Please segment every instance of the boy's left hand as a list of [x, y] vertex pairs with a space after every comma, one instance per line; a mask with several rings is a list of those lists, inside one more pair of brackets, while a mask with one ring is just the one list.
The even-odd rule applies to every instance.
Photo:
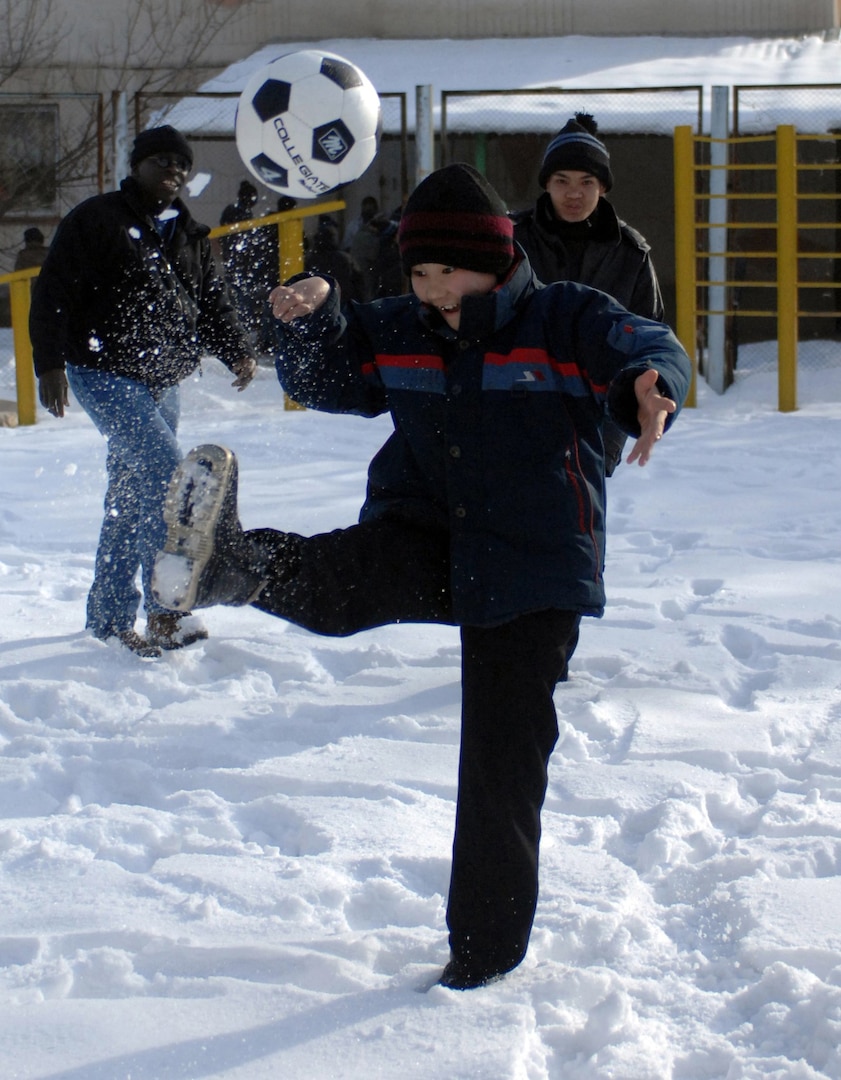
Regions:
[[279, 285], [269, 294], [269, 301], [274, 318], [286, 323], [295, 319], [308, 316], [322, 306], [330, 292], [330, 284], [318, 275], [300, 279], [292, 285]]
[[658, 372], [654, 369], [649, 369], [635, 379], [634, 386], [638, 404], [638, 417], [641, 433], [627, 459], [628, 465], [637, 460], [641, 467], [648, 462], [655, 444], [661, 437], [664, 431], [667, 416], [675, 412], [678, 407], [674, 401], [660, 394], [657, 388]]

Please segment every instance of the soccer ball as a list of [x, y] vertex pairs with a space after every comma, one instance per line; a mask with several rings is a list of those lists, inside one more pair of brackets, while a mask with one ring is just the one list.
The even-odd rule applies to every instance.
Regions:
[[235, 129], [237, 151], [249, 171], [271, 190], [296, 198], [311, 199], [323, 196], [360, 177], [373, 161], [378, 147], [381, 123], [380, 99], [371, 82], [356, 65], [337, 55], [316, 50], [304, 50], [282, 55], [257, 71], [249, 80], [238, 100]]

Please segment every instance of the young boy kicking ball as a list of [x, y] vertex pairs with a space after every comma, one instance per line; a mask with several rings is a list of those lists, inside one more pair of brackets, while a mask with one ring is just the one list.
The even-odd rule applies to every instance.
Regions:
[[277, 373], [287, 393], [308, 408], [370, 416], [391, 412], [395, 430], [370, 464], [367, 495], [357, 525], [309, 537], [267, 529], [243, 531], [236, 515], [236, 458], [221, 446], [198, 447], [173, 476], [166, 512], [168, 538], [155, 575], [157, 600], [174, 610], [247, 603], [320, 634], [344, 635], [391, 622], [440, 622], [459, 625], [462, 644], [462, 722], [457, 810], [447, 913], [451, 957], [438, 981], [453, 990], [478, 987], [516, 967], [526, 953], [537, 901], [540, 822], [549, 758], [559, 734], [552, 692], [566, 674], [567, 648], [581, 615], [602, 615], [605, 507], [602, 425], [607, 414], [637, 440], [627, 460], [644, 465], [687, 394], [690, 362], [667, 326], [632, 315], [605, 294], [567, 281], [541, 288], [514, 241], [505, 206], [493, 188], [469, 165], [454, 164], [429, 175], [410, 196], [401, 222], [398, 246], [414, 293], [341, 309], [337, 288], [324, 277], [304, 276], [272, 291], [271, 302], [278, 329]]

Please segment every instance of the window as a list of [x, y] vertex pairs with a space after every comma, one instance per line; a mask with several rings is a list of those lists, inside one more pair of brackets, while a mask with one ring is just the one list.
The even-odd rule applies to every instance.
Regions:
[[58, 105], [12, 105], [0, 104], [0, 212], [5, 214], [41, 212], [49, 212], [55, 209], [57, 195]]

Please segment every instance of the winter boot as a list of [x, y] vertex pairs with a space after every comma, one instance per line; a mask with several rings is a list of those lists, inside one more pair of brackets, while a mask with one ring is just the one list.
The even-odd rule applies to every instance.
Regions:
[[188, 613], [168, 611], [166, 612], [153, 612], [147, 616], [146, 640], [164, 650], [176, 650], [208, 638], [208, 630]]
[[133, 629], [121, 631], [108, 631], [102, 634], [94, 634], [98, 639], [105, 642], [114, 641], [118, 642], [124, 647], [138, 656], [144, 658], [158, 658], [163, 654], [160, 646], [151, 642], [139, 634]]
[[175, 470], [169, 485], [164, 508], [167, 535], [163, 551], [158, 553], [153, 573], [152, 590], [156, 601], [170, 610], [187, 613], [192, 609], [222, 604], [237, 606], [252, 603], [266, 582], [256, 563], [255, 553], [240, 524], [237, 511], [237, 462], [232, 452], [222, 446], [207, 444], [191, 450]]
[[452, 956], [438, 979], [438, 984], [449, 989], [460, 990], [476, 989], [500, 980], [511, 968], [505, 970], [477, 968], [466, 962]]

